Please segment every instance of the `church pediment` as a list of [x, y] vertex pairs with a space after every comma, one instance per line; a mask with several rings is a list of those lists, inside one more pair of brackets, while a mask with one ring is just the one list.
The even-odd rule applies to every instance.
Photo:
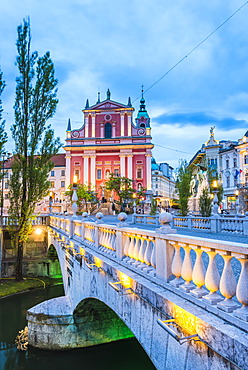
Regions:
[[[111, 100], [106, 100], [92, 106], [87, 109], [83, 110], [85, 111], [94, 110], [115, 109], [131, 109], [128, 106]], [[132, 108], [131, 108], [132, 110], [134, 109]]]

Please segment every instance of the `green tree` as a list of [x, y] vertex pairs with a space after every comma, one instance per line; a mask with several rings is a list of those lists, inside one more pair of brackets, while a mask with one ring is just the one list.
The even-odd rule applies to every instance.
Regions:
[[179, 163], [179, 167], [177, 168], [176, 175], [177, 176], [176, 183], [176, 188], [178, 192], [179, 198], [179, 207], [183, 216], [186, 216], [188, 212], [188, 200], [190, 196], [190, 183], [192, 175], [192, 170], [188, 165], [187, 161], [185, 160], [180, 160]]
[[1, 97], [4, 89], [5, 87], [5, 82], [3, 79], [3, 74], [0, 68], [0, 156], [3, 154], [4, 150], [5, 143], [7, 142], [7, 134], [5, 131], [5, 120], [2, 119], [3, 108], [2, 107], [2, 101]]
[[15, 143], [14, 158], [12, 166], [12, 174], [10, 182], [10, 206], [9, 213], [11, 222], [14, 226], [11, 229], [12, 241], [17, 249], [16, 270], [15, 272], [17, 280], [22, 280], [22, 274], [23, 247], [32, 229], [32, 221], [35, 208], [37, 202], [47, 195], [50, 185], [48, 178], [48, 174], [54, 165], [51, 159], [58, 151], [61, 145], [60, 140], [54, 137], [54, 132], [46, 121], [54, 115], [58, 101], [56, 97], [57, 91], [56, 87], [57, 81], [54, 76], [54, 66], [48, 51], [44, 56], [39, 57], [37, 52], [31, 52], [31, 36], [29, 19], [24, 19], [23, 23], [18, 27], [17, 48], [17, 54], [16, 63], [19, 71], [19, 75], [16, 80], [16, 95], [14, 109], [15, 117], [15, 121], [11, 128], [13, 138]]
[[201, 216], [205, 217], [209, 217], [211, 216], [212, 204], [212, 200], [210, 196], [209, 190], [207, 187], [203, 189], [202, 193], [199, 198], [199, 209]]
[[[2, 119], [3, 108], [2, 107], [2, 102], [1, 98], [3, 91], [5, 87], [5, 82], [3, 79], [3, 74], [0, 68], [0, 160], [3, 162], [0, 162], [1, 167], [0, 172], [0, 178], [2, 188], [3, 186], [3, 181], [4, 171], [2, 170], [4, 167], [4, 154], [7, 154], [4, 152], [4, 148], [6, 141], [7, 143], [7, 134], [5, 131], [5, 120]], [[2, 193], [0, 207], [1, 205], [1, 214], [2, 216], [3, 204], [3, 191]], [[2, 219], [1, 222], [2, 224]]]
[[152, 198], [151, 201], [151, 206], [150, 215], [156, 215], [157, 207], [157, 203], [155, 198]]
[[119, 176], [115, 176], [115, 174], [111, 173], [109, 178], [107, 182], [105, 184], [106, 189], [109, 190], [113, 190], [116, 194], [119, 199], [119, 204], [122, 205], [124, 200], [128, 201], [132, 199], [133, 193], [136, 191], [132, 187], [133, 180], [132, 180], [128, 178]]

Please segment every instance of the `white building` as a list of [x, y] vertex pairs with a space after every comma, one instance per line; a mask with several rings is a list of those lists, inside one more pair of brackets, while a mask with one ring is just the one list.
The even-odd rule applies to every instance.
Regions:
[[152, 189], [153, 195], [157, 200], [157, 204], [164, 208], [170, 208], [173, 198], [175, 198], [175, 182], [173, 176], [173, 168], [167, 163], [163, 163], [157, 164], [154, 158], [152, 158], [152, 166], [151, 164], [152, 172]]
[[[54, 163], [54, 167], [51, 171], [48, 178], [51, 184], [50, 192], [44, 199], [37, 204], [36, 211], [38, 213], [49, 213], [49, 200], [52, 200], [52, 208], [53, 212], [62, 212], [66, 211], [69, 204], [65, 195], [66, 188], [65, 187], [65, 173], [66, 165], [65, 155], [63, 152], [62, 154], [58, 154], [51, 159]], [[13, 157], [9, 161], [4, 162], [4, 175], [1, 186], [2, 191], [1, 195], [3, 198], [3, 215], [8, 215], [9, 201], [8, 197], [9, 189], [9, 179], [11, 175], [11, 169]]]

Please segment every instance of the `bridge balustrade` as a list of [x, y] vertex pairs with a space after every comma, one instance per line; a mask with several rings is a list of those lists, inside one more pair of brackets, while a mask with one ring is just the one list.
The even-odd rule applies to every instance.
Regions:
[[[58, 231], [62, 231], [73, 240], [81, 243], [80, 247], [93, 249], [149, 279], [158, 279], [165, 283], [166, 288], [202, 307], [207, 307], [210, 312], [216, 313], [216, 308], [226, 320], [233, 322], [234, 317], [240, 319], [236, 324], [242, 328], [241, 320], [248, 322], [248, 246], [238, 243], [219, 241], [176, 234], [161, 234], [158, 228], [157, 231], [142, 230], [126, 227], [120, 228], [116, 226], [76, 220], [66, 220], [66, 225], [70, 222], [72, 226], [72, 235], [57, 216], [51, 216], [50, 225]], [[63, 225], [63, 229], [59, 230], [58, 225]]]

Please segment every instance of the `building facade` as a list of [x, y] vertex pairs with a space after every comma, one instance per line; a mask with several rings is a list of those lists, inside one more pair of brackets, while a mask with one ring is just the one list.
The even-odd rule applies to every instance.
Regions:
[[137, 189], [144, 187], [151, 192], [151, 163], [152, 149], [150, 119], [146, 109], [145, 102], [142, 89], [142, 97], [140, 101], [140, 107], [135, 122], [133, 116], [134, 110], [129, 97], [127, 105], [113, 101], [110, 97], [110, 92], [108, 89], [106, 100], [101, 101], [99, 96], [97, 103], [90, 107], [87, 99], [85, 109], [83, 110], [84, 118], [84, 122], [81, 128], [72, 130], [71, 125], [69, 120], [66, 135], [66, 144], [64, 148], [66, 152], [66, 186], [73, 182], [73, 177], [77, 176], [78, 182], [85, 184], [97, 193], [100, 199], [111, 199], [111, 193], [105, 189], [105, 183], [108, 179], [111, 173], [134, 180], [133, 181], [133, 187]]
[[[200, 195], [199, 188], [199, 183], [198, 179], [200, 174], [208, 169], [212, 170], [217, 176], [219, 181], [223, 188], [223, 193], [222, 208], [232, 213], [248, 211], [248, 130], [242, 138], [236, 141], [228, 140], [223, 140], [219, 141], [214, 138], [213, 128], [210, 129], [210, 138], [195, 155], [190, 162], [190, 165], [193, 169], [193, 175], [195, 178], [194, 184], [198, 180], [198, 195]], [[190, 207], [193, 211], [197, 210], [197, 205], [195, 204], [198, 200], [192, 186], [191, 192]]]
[[167, 163], [161, 163], [157, 164], [155, 159], [152, 157], [152, 190], [153, 196], [157, 199], [157, 203], [161, 208], [169, 209], [172, 205], [172, 200], [177, 197], [175, 190], [175, 182], [173, 176], [173, 168]]

